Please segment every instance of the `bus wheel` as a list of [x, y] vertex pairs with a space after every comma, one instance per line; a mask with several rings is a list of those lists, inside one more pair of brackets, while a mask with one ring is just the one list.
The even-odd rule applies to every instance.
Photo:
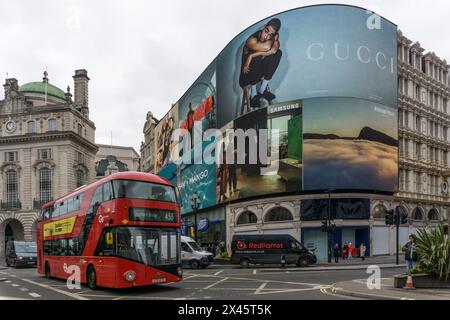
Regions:
[[49, 279], [51, 278], [50, 267], [48, 262], [46, 262], [45, 265], [45, 276], [48, 280]]
[[300, 258], [298, 262], [298, 266], [301, 267], [305, 267], [309, 266], [310, 262], [309, 264], [309, 259], [307, 258]]
[[199, 262], [195, 260], [194, 260], [190, 262], [190, 267], [193, 269], [198, 269], [200, 266]]
[[92, 290], [96, 290], [97, 289], [96, 280], [96, 274], [95, 269], [91, 266], [90, 266], [87, 271], [87, 283], [88, 287]]
[[250, 264], [250, 261], [247, 259], [244, 259], [240, 260], [240, 267], [243, 268], [248, 268]]

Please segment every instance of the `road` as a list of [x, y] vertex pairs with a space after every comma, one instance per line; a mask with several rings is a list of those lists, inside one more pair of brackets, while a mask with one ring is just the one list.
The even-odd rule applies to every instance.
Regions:
[[[83, 285], [81, 289], [68, 290], [65, 280], [48, 279], [37, 273], [35, 268], [16, 269], [12, 268], [0, 270], [0, 299], [64, 300], [68, 299], [91, 300], [125, 300], [134, 299], [157, 300], [161, 299], [168, 300], [205, 300], [209, 299], [226, 300], [304, 300], [355, 299], [357, 298], [335, 295], [329, 289], [332, 284], [340, 281], [361, 280], [368, 277], [365, 270], [343, 270], [309, 271], [295, 268], [286, 270], [278, 268], [269, 268], [243, 269], [227, 266], [212, 266], [204, 270], [184, 270], [184, 280], [178, 283], [167, 284], [154, 286], [116, 290], [104, 289], [93, 291]], [[388, 278], [403, 271], [403, 267], [391, 269], [382, 269], [381, 278]]]

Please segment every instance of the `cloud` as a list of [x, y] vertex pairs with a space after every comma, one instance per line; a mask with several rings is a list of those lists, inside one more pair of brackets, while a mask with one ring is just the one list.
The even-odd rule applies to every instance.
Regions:
[[398, 158], [397, 148], [375, 142], [367, 141], [335, 140], [306, 140], [304, 143], [304, 185], [305, 189], [341, 188], [349, 188], [372, 189], [386, 191], [395, 191], [398, 179], [398, 168], [397, 164]]

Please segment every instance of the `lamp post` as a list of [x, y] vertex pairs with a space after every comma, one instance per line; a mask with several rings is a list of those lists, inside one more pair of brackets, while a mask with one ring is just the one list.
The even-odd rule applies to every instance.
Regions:
[[194, 192], [194, 193], [191, 200], [191, 206], [193, 210], [194, 214], [194, 225], [195, 239], [196, 243], [198, 241], [198, 237], [197, 232], [198, 234], [197, 217], [197, 212], [201, 204], [201, 200], [197, 192]]
[[327, 216], [326, 220], [322, 222], [322, 231], [327, 233], [327, 247], [328, 263], [332, 263], [332, 236], [334, 233], [336, 226], [332, 220], [333, 220], [331, 214], [331, 192], [335, 191], [333, 190], [335, 189], [329, 189], [328, 191], [327, 189], [328, 197], [328, 205]]

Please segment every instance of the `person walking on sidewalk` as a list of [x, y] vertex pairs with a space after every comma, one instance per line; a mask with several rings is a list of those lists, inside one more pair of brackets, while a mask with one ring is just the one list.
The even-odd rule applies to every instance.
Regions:
[[348, 260], [352, 260], [353, 257], [352, 256], [354, 249], [351, 242], [350, 242], [348, 246]]
[[344, 261], [347, 258], [348, 254], [348, 246], [347, 242], [345, 242], [343, 247], [342, 250], [342, 255]]
[[338, 263], [339, 261], [340, 250], [339, 245], [340, 244], [336, 243], [333, 249], [334, 259], [335, 257], [335, 263]]
[[409, 238], [409, 242], [407, 242], [404, 247], [403, 245], [402, 251], [405, 252], [406, 269], [406, 273], [408, 274], [412, 271], [411, 270], [415, 268], [418, 258], [417, 252], [416, 249], [416, 239], [414, 235], [410, 235]]
[[360, 257], [361, 257], [364, 262], [365, 260], [366, 247], [364, 243], [362, 242], [360, 246]]

